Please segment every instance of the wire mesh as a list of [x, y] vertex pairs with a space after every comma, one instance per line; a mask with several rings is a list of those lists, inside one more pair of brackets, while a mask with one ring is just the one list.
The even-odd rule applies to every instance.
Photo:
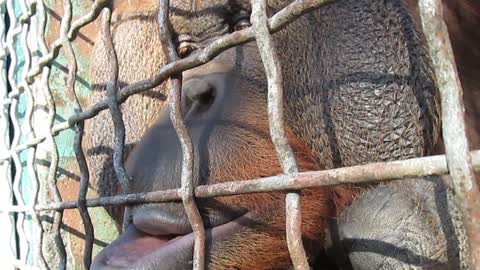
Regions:
[[[12, 88], [12, 90], [9, 94], [11, 101], [9, 108], [9, 115], [13, 130], [13, 137], [11, 142], [11, 146], [14, 147], [19, 143], [22, 132], [21, 130], [17, 112], [19, 92], [16, 75], [16, 69], [8, 69], [8, 80], [9, 84]], [[6, 1], [10, 25], [7, 35], [7, 47], [10, 52], [14, 52], [14, 40], [25, 30], [19, 23], [14, 7], [14, 1]], [[23, 172], [20, 157], [18, 153], [12, 154], [13, 167], [15, 171], [12, 186], [15, 199], [19, 204], [23, 205], [23, 198], [19, 188], [21, 176]], [[19, 237], [18, 242], [18, 249], [20, 252], [19, 256], [21, 261], [25, 261], [26, 259], [25, 253], [27, 245], [23, 228], [24, 214], [20, 213], [16, 218], [16, 230], [15, 230]], [[19, 60], [16, 53], [11, 53], [10, 56], [11, 65], [16, 66]]]
[[[22, 11], [24, 15], [28, 14], [30, 18], [23, 21], [23, 26], [27, 30], [23, 32], [22, 45], [24, 49], [25, 61], [22, 74], [21, 86], [28, 100], [26, 109], [24, 125], [26, 129], [26, 133], [31, 137], [35, 136], [33, 125], [34, 108], [35, 104], [34, 94], [32, 86], [27, 82], [28, 71], [31, 66], [35, 64], [36, 58], [33, 53], [37, 48], [36, 43], [39, 31], [35, 27], [37, 22], [37, 18], [32, 17], [32, 6], [28, 7], [25, 4], [27, 3], [21, 3]], [[31, 226], [30, 231], [33, 232], [32, 237], [32, 243], [29, 243], [30, 248], [33, 249], [32, 254], [32, 260], [36, 262], [41, 269], [46, 269], [46, 263], [41, 249], [43, 238], [43, 231], [39, 215], [35, 212], [32, 212], [29, 216], [31, 219]], [[32, 148], [28, 150], [27, 165], [28, 177], [30, 184], [30, 190], [26, 191], [25, 184], [21, 185], [24, 187], [23, 193], [29, 193], [30, 197], [27, 204], [30, 209], [34, 209], [38, 196], [40, 187], [36, 169], [34, 165], [36, 154], [36, 148]]]
[[[84, 123], [80, 122], [76, 126], [74, 142], [74, 149], [79, 167], [80, 175], [80, 184], [77, 203], [78, 203], [78, 208], [85, 230], [85, 238], [83, 262], [85, 269], [89, 269], [91, 264], [94, 236], [94, 229], [86, 204], [86, 199], [89, 181], [89, 174], [88, 167], [82, 145]], [[77, 61], [73, 47], [68, 37], [69, 33], [69, 29], [66, 26], [61, 33], [62, 38], [64, 41], [63, 45], [68, 61], [68, 75], [66, 83], [67, 91], [74, 97], [75, 113], [81, 112], [82, 108], [76, 93], [75, 83], [75, 79], [77, 75]], [[64, 2], [64, 8], [65, 14], [72, 14], [72, 5], [69, 0]]]
[[[11, 101], [8, 97], [7, 80], [7, 59], [5, 34], [7, 30], [6, 24], [6, 6], [4, 1], [0, 6], [0, 12], [1, 16], [0, 25], [0, 46], [1, 50], [0, 65], [0, 132], [0, 153], [4, 153], [9, 152], [10, 143], [8, 107], [11, 103]], [[3, 233], [0, 234], [0, 242], [1, 240], [0, 250], [1, 254], [5, 254], [12, 262], [6, 269], [13, 269], [13, 259], [16, 259], [16, 243], [14, 229], [14, 216], [12, 212], [2, 212], [0, 215]], [[13, 204], [13, 193], [11, 183], [12, 181], [10, 167], [11, 166], [10, 159], [0, 163], [0, 192], [2, 193], [0, 197], [0, 204], [5, 206]]]
[[[479, 194], [472, 171], [480, 169], [480, 150], [469, 152], [466, 140], [460, 86], [446, 29], [440, 11], [440, 0], [419, 0], [423, 25], [441, 91], [443, 122], [457, 125], [442, 125], [447, 155], [371, 164], [323, 171], [298, 172], [294, 156], [286, 138], [283, 128], [283, 93], [281, 71], [271, 36], [301, 15], [331, 2], [319, 0], [294, 1], [270, 18], [266, 17], [266, 0], [252, 0], [252, 26], [220, 37], [191, 57], [178, 59], [168, 28], [168, 0], [159, 0], [158, 22], [164, 51], [169, 60], [153, 77], [120, 88], [118, 84], [118, 62], [111, 34], [111, 10], [107, 0], [96, 0], [86, 14], [74, 21], [71, 0], [64, 0], [59, 37], [48, 46], [46, 40], [47, 8], [42, 0], [0, 1], [0, 45], [3, 50], [0, 57], [0, 167], [0, 220], [2, 226], [0, 252], [8, 257], [9, 269], [66, 269], [69, 265], [61, 230], [64, 209], [78, 208], [83, 223], [85, 234], [83, 265], [87, 270], [90, 266], [94, 239], [94, 231], [88, 207], [154, 202], [182, 201], [195, 234], [193, 269], [203, 269], [205, 265], [205, 232], [200, 214], [195, 203], [195, 198], [275, 191], [289, 191], [286, 197], [287, 225], [287, 243], [295, 269], [309, 269], [301, 238], [301, 220], [300, 197], [295, 191], [305, 188], [350, 183], [357, 183], [422, 176], [452, 174], [456, 193], [463, 203], [464, 219], [470, 241], [472, 270], [480, 262]], [[193, 187], [193, 148], [180, 113], [181, 72], [206, 63], [227, 49], [253, 40], [257, 42], [268, 78], [268, 106], [270, 131], [284, 175]], [[129, 192], [129, 178], [123, 166], [125, 131], [120, 104], [130, 96], [155, 87], [170, 79], [169, 103], [172, 121], [181, 143], [184, 156], [182, 164], [182, 186], [178, 189], [87, 199], [89, 172], [82, 148], [83, 122], [108, 108], [114, 123], [115, 142], [114, 157], [114, 169], [125, 193]], [[83, 111], [76, 86], [78, 61], [72, 44], [81, 28], [93, 22], [103, 10], [102, 29], [110, 64], [107, 97]], [[60, 159], [56, 135], [75, 128], [74, 150], [80, 173], [80, 186], [77, 201], [62, 201], [57, 181]], [[51, 68], [62, 47], [68, 62], [65, 89], [73, 98], [74, 114], [64, 121], [56, 122], [57, 113], [53, 92], [50, 86]], [[46, 225], [39, 214], [52, 213], [52, 224]], [[44, 170], [35, 163], [37, 159], [49, 160]], [[45, 247], [45, 241], [53, 240], [54, 246]], [[129, 223], [127, 211], [124, 226]]]

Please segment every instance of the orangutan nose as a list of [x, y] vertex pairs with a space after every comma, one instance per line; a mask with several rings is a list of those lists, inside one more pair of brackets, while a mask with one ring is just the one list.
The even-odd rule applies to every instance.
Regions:
[[158, 209], [135, 209], [133, 216], [133, 223], [138, 230], [142, 231], [151, 235], [184, 235], [188, 233], [192, 232], [191, 226], [186, 218], [186, 215], [185, 217], [173, 216], [166, 212]]
[[183, 83], [182, 92], [182, 110], [185, 114], [194, 111], [200, 113], [207, 111], [213, 104], [215, 100], [217, 92], [216, 80], [213, 78], [204, 77], [206, 78], [193, 78], [188, 80]]

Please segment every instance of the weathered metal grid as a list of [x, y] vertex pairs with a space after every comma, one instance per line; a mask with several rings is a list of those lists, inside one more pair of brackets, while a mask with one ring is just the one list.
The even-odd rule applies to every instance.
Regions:
[[[194, 269], [203, 269], [205, 232], [194, 198], [282, 190], [292, 191], [286, 195], [287, 227], [287, 242], [295, 269], [309, 269], [300, 238], [301, 211], [298, 194], [293, 191], [309, 187], [383, 180], [389, 180], [420, 176], [452, 174], [456, 195], [461, 199], [471, 252], [470, 265], [475, 270], [480, 262], [480, 198], [472, 170], [480, 170], [480, 150], [469, 152], [465, 132], [461, 89], [445, 24], [441, 17], [441, 0], [419, 0], [422, 23], [441, 93], [443, 123], [450, 123], [442, 126], [447, 156], [433, 156], [400, 161], [370, 164], [324, 171], [298, 173], [294, 156], [286, 140], [282, 125], [282, 83], [281, 72], [271, 40], [270, 33], [274, 33], [304, 13], [331, 2], [327, 0], [312, 0], [296, 1], [268, 19], [265, 10], [265, 0], [252, 0], [252, 27], [235, 32], [218, 39], [193, 56], [179, 60], [174, 49], [165, 23], [168, 16], [168, 0], [160, 0], [158, 19], [163, 48], [169, 63], [163, 67], [150, 79], [130, 84], [121, 89], [117, 87], [118, 65], [110, 34], [110, 12], [107, 0], [95, 0], [89, 13], [72, 23], [72, 0], [65, 0], [59, 38], [48, 48], [45, 41], [46, 12], [42, 0], [0, 1], [0, 44], [2, 49], [0, 59], [0, 128], [2, 139], [0, 146], [0, 181], [1, 189], [0, 219], [8, 230], [2, 229], [2, 254], [8, 255], [11, 268], [48, 268], [42, 250], [42, 226], [38, 218], [39, 211], [54, 211], [53, 228], [59, 260], [58, 268], [66, 269], [65, 248], [59, 231], [63, 209], [78, 208], [84, 224], [86, 235], [84, 264], [87, 269], [90, 265], [93, 239], [93, 228], [86, 207], [181, 200], [184, 204], [195, 235]], [[192, 145], [179, 112], [179, 105], [182, 71], [204, 64], [228, 48], [248, 42], [256, 39], [267, 72], [268, 84], [268, 109], [271, 134], [284, 174], [279, 176], [196, 187], [192, 187]], [[172, 121], [180, 139], [184, 155], [182, 173], [182, 185], [180, 189], [121, 195], [87, 200], [88, 170], [81, 146], [84, 120], [94, 117], [102, 110], [109, 109], [115, 124], [114, 168], [124, 190], [128, 192], [128, 179], [121, 160], [125, 133], [119, 105], [132, 95], [157, 86], [170, 77], [170, 109]], [[102, 29], [110, 62], [110, 83], [107, 87], [108, 98], [83, 111], [76, 97], [75, 102], [76, 113], [63, 123], [54, 125], [55, 107], [49, 87], [50, 66], [61, 47], [65, 49], [69, 64], [66, 90], [75, 94], [75, 76], [77, 72], [77, 62], [71, 43], [80, 28], [90, 23], [98, 16], [104, 8]], [[54, 136], [68, 128], [76, 128], [75, 150], [81, 173], [80, 190], [77, 201], [62, 203], [56, 182], [56, 172], [58, 168], [58, 155]], [[49, 148], [50, 166], [44, 181], [38, 181], [34, 160], [41, 143]], [[43, 101], [48, 110], [44, 116], [49, 128], [46, 133], [32, 129], [33, 107]], [[23, 224], [26, 215], [32, 218], [37, 243], [32, 260], [27, 259], [29, 237]], [[21, 188], [22, 174], [27, 174], [36, 183], [29, 192], [34, 194], [27, 203], [23, 197], [25, 191]], [[20, 125], [18, 117], [18, 103], [21, 98], [27, 98], [26, 121]], [[42, 202], [38, 195], [43, 184], [48, 184], [48, 189], [53, 196], [53, 202]], [[18, 48], [22, 49], [23, 66], [19, 69], [17, 53]], [[26, 153], [27, 171], [22, 172], [22, 153]], [[41, 55], [32, 55], [32, 50], [39, 50]], [[9, 24], [7, 33], [5, 24], [7, 15]], [[13, 138], [10, 138], [9, 128], [13, 129]], [[16, 168], [12, 179], [11, 167]], [[22, 134], [27, 136], [21, 144]], [[18, 234], [17, 242], [14, 232]]]

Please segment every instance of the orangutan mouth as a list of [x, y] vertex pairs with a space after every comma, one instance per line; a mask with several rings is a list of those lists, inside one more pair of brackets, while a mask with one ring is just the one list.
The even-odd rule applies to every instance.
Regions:
[[[118, 238], [102, 250], [96, 257], [91, 267], [92, 270], [146, 269], [180, 269], [189, 268], [192, 260], [194, 236], [192, 232], [184, 235], [151, 235], [137, 229], [132, 222]], [[206, 238], [207, 246], [215, 242], [220, 241], [252, 223], [255, 215], [250, 211], [242, 216], [227, 223], [206, 229]]]

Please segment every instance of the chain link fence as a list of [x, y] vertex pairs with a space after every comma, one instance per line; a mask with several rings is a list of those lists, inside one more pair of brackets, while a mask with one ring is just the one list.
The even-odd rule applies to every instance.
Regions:
[[[62, 233], [64, 210], [78, 208], [85, 236], [83, 251], [83, 264], [86, 269], [90, 267], [95, 240], [92, 219], [87, 209], [101, 206], [151, 202], [182, 201], [194, 232], [194, 269], [204, 269], [205, 232], [199, 212], [193, 198], [197, 198], [285, 190], [291, 191], [286, 197], [288, 247], [295, 269], [308, 269], [308, 262], [302, 245], [300, 228], [301, 220], [300, 197], [296, 190], [310, 187], [398, 179], [422, 176], [451, 174], [456, 194], [461, 201], [471, 252], [470, 264], [473, 270], [480, 268], [480, 197], [473, 171], [480, 169], [480, 150], [469, 152], [464, 125], [461, 89], [446, 28], [441, 15], [441, 0], [419, 0], [419, 8], [423, 27], [441, 93], [442, 113], [443, 133], [446, 156], [435, 156], [321, 171], [299, 173], [293, 153], [287, 141], [283, 125], [282, 75], [271, 35], [305, 13], [333, 1], [323, 0], [296, 0], [272, 17], [267, 17], [265, 0], [252, 0], [251, 27], [220, 37], [196, 54], [179, 60], [167, 26], [169, 0], [160, 0], [158, 20], [162, 46], [168, 61], [152, 78], [118, 87], [118, 65], [110, 31], [111, 12], [108, 0], [98, 0], [87, 3], [84, 14], [74, 14], [72, 0], [61, 1], [63, 14], [56, 17], [60, 27], [52, 27], [54, 15], [48, 4], [55, 5], [55, 1], [47, 2], [40, 0], [2, 0], [0, 4], [0, 129], [0, 254], [7, 259], [2, 262], [6, 269], [65, 269], [71, 264]], [[257, 41], [268, 79], [268, 110], [271, 136], [284, 174], [279, 176], [193, 187], [192, 183], [193, 149], [180, 112], [181, 72], [206, 63], [225, 50], [250, 41]], [[119, 105], [129, 97], [157, 86], [169, 79], [169, 103], [171, 118], [182, 145], [183, 154], [182, 185], [179, 189], [87, 199], [89, 173], [82, 147], [83, 121], [96, 116], [101, 110], [110, 110], [115, 130], [114, 169], [123, 189], [128, 191], [128, 179], [123, 164], [125, 130]], [[107, 98], [87, 108], [82, 108], [80, 100], [85, 94], [80, 78], [82, 59], [71, 43], [80, 36], [79, 30], [92, 24], [102, 14], [101, 27], [105, 40], [110, 65]], [[74, 200], [63, 200], [57, 179], [61, 169], [59, 165], [64, 157], [62, 136], [73, 138], [72, 154], [80, 173], [78, 192]], [[58, 77], [62, 75], [60, 92], [69, 96], [68, 102], [69, 111], [58, 112], [58, 89], [51, 89], [58, 86]], [[48, 30], [57, 31], [56, 39], [49, 43]], [[63, 74], [55, 73], [63, 60]]]

